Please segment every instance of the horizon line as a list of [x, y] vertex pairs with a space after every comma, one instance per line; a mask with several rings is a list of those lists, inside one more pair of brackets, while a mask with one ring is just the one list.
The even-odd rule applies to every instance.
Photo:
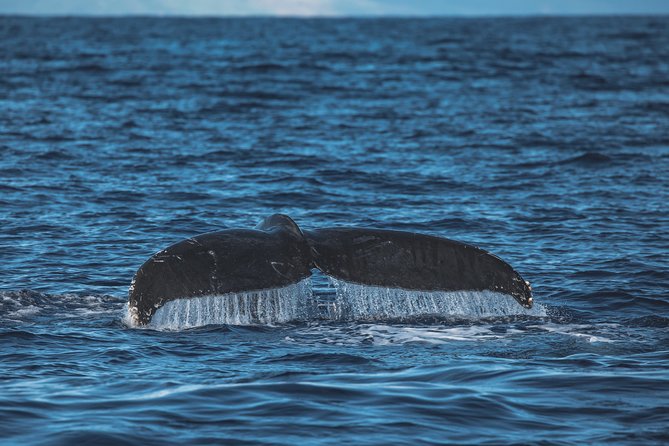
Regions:
[[483, 13], [467, 14], [463, 13], [441, 14], [340, 14], [251, 14], [204, 14], [192, 13], [188, 14], [164, 13], [109, 13], [105, 14], [91, 13], [10, 13], [0, 12], [0, 17], [49, 18], [227, 18], [252, 18], [301, 19], [360, 19], [383, 18], [428, 19], [451, 18], [541, 18], [598, 17], [669, 17], [669, 12], [656, 13], [650, 12], [639, 12], [581, 13], [508, 13], [497, 13], [487, 14]]

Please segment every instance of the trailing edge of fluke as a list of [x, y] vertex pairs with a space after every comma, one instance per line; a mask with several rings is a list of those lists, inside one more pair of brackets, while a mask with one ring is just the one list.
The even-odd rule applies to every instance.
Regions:
[[157, 310], [167, 302], [177, 299], [270, 289], [294, 284], [310, 276], [313, 267], [337, 279], [359, 284], [413, 290], [432, 291], [489, 290], [513, 296], [518, 303], [527, 308], [532, 308], [531, 287], [511, 266], [496, 256], [475, 246], [439, 237], [399, 231], [361, 228], [330, 228], [302, 231], [292, 219], [285, 215], [275, 214], [267, 218], [254, 229], [233, 229], [203, 234], [177, 243], [155, 254], [138, 269], [129, 291], [129, 307], [131, 317], [137, 325], [147, 325]]

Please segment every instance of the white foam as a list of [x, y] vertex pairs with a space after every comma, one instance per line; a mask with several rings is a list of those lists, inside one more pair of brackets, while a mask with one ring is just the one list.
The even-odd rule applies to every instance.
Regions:
[[527, 309], [518, 304], [512, 296], [490, 291], [418, 291], [356, 284], [330, 278], [330, 282], [336, 288], [336, 297], [330, 312], [333, 319], [340, 320], [374, 320], [405, 319], [423, 316], [438, 316], [470, 318], [476, 319], [493, 317], [527, 315], [525, 316], [543, 317], [547, 316], [546, 309], [536, 302], [532, 309]]
[[23, 318], [27, 317], [32, 316], [42, 311], [40, 307], [33, 305], [28, 305], [21, 308], [11, 312], [9, 312], [7, 316], [11, 318]]
[[[545, 323], [545, 324], [533, 326], [528, 326], [528, 328], [534, 328], [553, 333], [580, 338], [591, 343], [612, 343], [617, 341], [612, 337], [620, 336], [619, 325], [615, 324], [600, 324], [596, 325], [574, 324], [565, 324]], [[605, 334], [610, 337], [601, 336], [600, 334]], [[596, 331], [598, 335], [593, 334], [592, 331]]]
[[323, 324], [311, 324], [307, 326], [300, 327], [284, 338], [284, 342], [305, 345], [376, 345], [380, 346], [399, 345], [409, 343], [434, 344], [448, 344], [464, 342], [484, 342], [494, 340], [511, 339], [516, 336], [525, 336], [527, 331], [505, 325], [501, 328], [499, 324], [481, 324], [477, 323], [452, 325], [434, 324], [428, 325], [419, 324], [361, 323], [353, 322], [351, 323]]
[[48, 318], [52, 320], [56, 318], [81, 318], [89, 315], [98, 317], [102, 313], [117, 314], [122, 303], [116, 297], [105, 295], [53, 294], [40, 293], [32, 291], [0, 291], [0, 326], [4, 321], [23, 322], [34, 320], [38, 317]]
[[[299, 320], [306, 320], [313, 315], [313, 303], [311, 285], [308, 278], [300, 282], [284, 287], [264, 290], [172, 300], [157, 310], [148, 326], [155, 329], [170, 330], [177, 330], [213, 324], [244, 325], [269, 325]], [[133, 319], [129, 311], [125, 319], [126, 323]]]
[[432, 344], [440, 344], [455, 341], [482, 341], [507, 337], [514, 335], [521, 334], [522, 330], [510, 329], [501, 333], [492, 330], [492, 325], [444, 327], [443, 326], [423, 327], [400, 326], [382, 325], [367, 325], [361, 327], [360, 333], [369, 337], [375, 345], [383, 345], [400, 344], [412, 342], [416, 342]]

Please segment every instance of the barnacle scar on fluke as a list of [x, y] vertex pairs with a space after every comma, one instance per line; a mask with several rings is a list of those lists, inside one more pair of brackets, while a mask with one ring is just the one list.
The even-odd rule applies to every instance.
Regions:
[[532, 308], [531, 286], [511, 266], [493, 254], [472, 245], [434, 236], [391, 230], [359, 228], [326, 228], [302, 231], [292, 219], [285, 215], [275, 214], [267, 218], [254, 229], [233, 229], [203, 234], [179, 242], [155, 254], [141, 266], [135, 275], [129, 290], [129, 314], [134, 324], [147, 325], [158, 309], [173, 300], [275, 289], [296, 284], [311, 275], [311, 269], [316, 268], [334, 279], [363, 285], [425, 291], [490, 291], [510, 295], [525, 308]]

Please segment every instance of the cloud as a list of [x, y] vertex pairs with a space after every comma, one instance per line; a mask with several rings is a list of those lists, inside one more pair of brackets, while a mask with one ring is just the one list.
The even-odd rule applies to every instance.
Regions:
[[292, 16], [338, 15], [337, 0], [174, 0], [62, 0], [58, 1], [44, 0], [0, 0], [0, 13], [36, 14], [97, 15], [153, 14], [160, 15], [264, 15]]
[[286, 16], [329, 16], [338, 15], [333, 0], [285, 0], [281, 1], [271, 0], [252, 0], [248, 2], [254, 9], [271, 15]]

